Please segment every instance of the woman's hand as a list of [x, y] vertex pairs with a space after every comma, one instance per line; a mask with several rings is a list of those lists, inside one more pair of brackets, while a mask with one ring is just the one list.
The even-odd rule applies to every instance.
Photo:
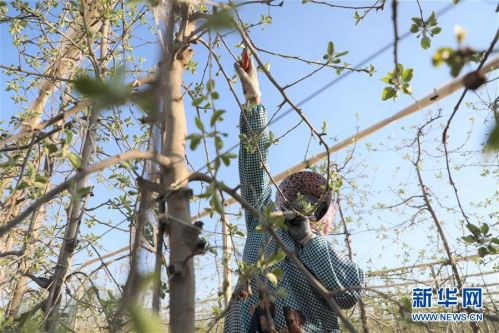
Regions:
[[[259, 82], [257, 76], [256, 69], [250, 56], [248, 60], [249, 61], [249, 67], [246, 72], [240, 63], [234, 63], [234, 67], [241, 81], [243, 92], [245, 97], [248, 102], [259, 103], [261, 94], [259, 87]], [[246, 63], [245, 66], [248, 66]]]
[[316, 237], [312, 231], [310, 226], [310, 222], [309, 218], [301, 216], [295, 216], [297, 217], [285, 218], [285, 222], [287, 226], [288, 232], [293, 239], [299, 243], [304, 246], [311, 240]]

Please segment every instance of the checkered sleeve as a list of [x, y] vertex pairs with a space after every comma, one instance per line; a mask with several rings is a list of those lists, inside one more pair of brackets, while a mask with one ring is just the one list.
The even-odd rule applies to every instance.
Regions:
[[364, 273], [358, 266], [347, 258], [340, 256], [335, 252], [331, 243], [323, 236], [318, 235], [313, 239], [307, 243], [299, 253], [299, 257], [302, 262], [328, 290], [335, 292], [334, 297], [339, 306], [343, 309], [348, 309], [354, 306], [361, 296], [361, 290], [358, 288], [364, 286]]
[[[239, 153], [239, 171], [242, 197], [259, 210], [271, 203], [271, 188], [269, 185], [269, 178], [262, 166], [261, 162], [267, 164], [268, 152], [268, 145], [269, 135], [267, 127], [267, 116], [265, 108], [262, 104], [254, 104], [241, 113], [240, 120], [241, 143]], [[253, 216], [249, 213], [245, 211], [245, 217], [248, 233], [254, 232], [258, 222], [257, 218]]]

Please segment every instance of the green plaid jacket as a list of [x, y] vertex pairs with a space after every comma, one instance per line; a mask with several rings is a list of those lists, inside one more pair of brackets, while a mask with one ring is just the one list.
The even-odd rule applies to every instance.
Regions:
[[[323, 236], [319, 234], [304, 247], [293, 240], [285, 230], [279, 228], [278, 233], [288, 248], [295, 252], [301, 261], [325, 287], [331, 290], [347, 289], [345, 291], [335, 294], [334, 298], [341, 308], [346, 309], [353, 307], [359, 299], [361, 292], [357, 289], [348, 290], [348, 288], [363, 286], [364, 282], [364, 274], [358, 266], [335, 252], [331, 243]], [[239, 155], [239, 171], [242, 196], [252, 205], [261, 210], [272, 204], [270, 180], [260, 162], [267, 163], [268, 153], [268, 144], [267, 115], [263, 104], [253, 105], [240, 116], [240, 129], [242, 137]], [[286, 258], [275, 266], [285, 272], [275, 288], [268, 280], [267, 287], [272, 293], [284, 287], [287, 296], [274, 298], [274, 321], [278, 332], [285, 332], [287, 328], [284, 314], [285, 308], [299, 311], [305, 319], [301, 328], [305, 332], [332, 333], [341, 332], [337, 317], [324, 300], [310, 285], [297, 268]], [[255, 277], [251, 282], [253, 295], [242, 301], [232, 297], [225, 319], [224, 333], [249, 333], [254, 310], [260, 300]], [[263, 252], [269, 256], [277, 252], [278, 247], [268, 233], [256, 231], [259, 221], [249, 213], [245, 212], [247, 235], [243, 256], [243, 261], [250, 264], [257, 262]], [[265, 277], [260, 276], [261, 281], [266, 281]], [[238, 284], [236, 290], [242, 286]]]

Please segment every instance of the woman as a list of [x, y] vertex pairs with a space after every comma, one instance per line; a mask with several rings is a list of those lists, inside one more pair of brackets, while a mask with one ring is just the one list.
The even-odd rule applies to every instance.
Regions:
[[[345, 258], [338, 256], [323, 234], [327, 234], [335, 213], [331, 191], [325, 193], [326, 181], [323, 177], [315, 173], [303, 171], [288, 176], [279, 186], [275, 206], [279, 210], [296, 212], [286, 219], [287, 230], [278, 229], [277, 233], [284, 243], [328, 290], [347, 290], [333, 294], [334, 299], [341, 308], [346, 309], [353, 307], [360, 297], [360, 291], [358, 287], [363, 285], [364, 275], [357, 265]], [[276, 286], [260, 273], [244, 282], [241, 277], [232, 297], [225, 319], [224, 332], [228, 333], [321, 332], [340, 332], [338, 318], [324, 300], [289, 259], [285, 258], [270, 269], [279, 269], [283, 273]], [[234, 66], [240, 78], [246, 100], [246, 105], [240, 117], [241, 144], [239, 155], [239, 171], [242, 197], [260, 211], [272, 205], [269, 177], [261, 165], [267, 163], [268, 147], [267, 114], [259, 99], [261, 95], [255, 67], [250, 58], [244, 69], [237, 62]], [[264, 254], [267, 259], [279, 250], [275, 242], [267, 233], [257, 230], [259, 222], [255, 216], [245, 211], [247, 238], [244, 249], [243, 260], [247, 265], [255, 264]]]

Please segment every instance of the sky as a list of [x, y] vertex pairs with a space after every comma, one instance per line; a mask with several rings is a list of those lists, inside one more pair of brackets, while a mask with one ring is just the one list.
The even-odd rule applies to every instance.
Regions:
[[[498, 26], [495, 1], [463, 1], [437, 19], [442, 32], [434, 37], [430, 49], [424, 51], [414, 33], [399, 42], [398, 62], [414, 69], [413, 96], [402, 95], [395, 101], [381, 101], [381, 92], [385, 85], [380, 79], [393, 69], [393, 49], [389, 49], [370, 61], [377, 71], [370, 77], [364, 73], [352, 73], [300, 107], [318, 129], [325, 120], [328, 125], [328, 143], [333, 143], [335, 138], [341, 140], [397, 112], [452, 79], [447, 67], [433, 68], [431, 58], [438, 47], [455, 47], [454, 26], [461, 25], [467, 33], [465, 44], [481, 51], [488, 47]], [[424, 123], [430, 113], [442, 108], [442, 121], [446, 121], [459, 97], [459, 92], [422, 111], [387, 126], [359, 143], [356, 147], [353, 163], [358, 169], [352, 176], [362, 190], [370, 193], [362, 211], [355, 211], [346, 205], [345, 214], [354, 218], [351, 228], [355, 261], [366, 270], [370, 270], [407, 265], [399, 255], [408, 250], [409, 265], [420, 260], [417, 255], [422, 248], [427, 250], [426, 257], [434, 253], [440, 258], [445, 257], [440, 244], [427, 239], [435, 235], [428, 223], [405, 229], [397, 235], [393, 232], [388, 232], [388, 239], [377, 239], [373, 229], [393, 227], [410, 216], [412, 210], [406, 209], [398, 213], [380, 212], [370, 209], [379, 202], [393, 204], [397, 202], [395, 194], [401, 182], [408, 182], [408, 192], [416, 195], [415, 174], [410, 162], [404, 159], [406, 154], [412, 155], [412, 149], [393, 150], [403, 141], [414, 137], [415, 131], [413, 127]], [[333, 41], [338, 52], [348, 50], [343, 59], [354, 66], [393, 40], [393, 25], [390, 5], [386, 4], [384, 11], [372, 12], [356, 26], [353, 17], [353, 10], [332, 8], [299, 1], [285, 1], [282, 7], [252, 6], [242, 7], [241, 16], [248, 22], [258, 21], [261, 15], [271, 15], [273, 24], [253, 28], [250, 35], [257, 46], [267, 50], [320, 61], [326, 50], [328, 41]], [[303, 124], [270, 149], [269, 170], [276, 174], [302, 161], [309, 141], [310, 132]], [[485, 121], [488, 115], [463, 106], [454, 121], [450, 134], [451, 148], [459, 147], [471, 125], [470, 116], [475, 119], [472, 132], [463, 150], [477, 150], [483, 142], [490, 123]], [[498, 185], [495, 179], [480, 177], [481, 168], [467, 167], [456, 172], [456, 182], [464, 202], [481, 200], [494, 194]], [[216, 107], [227, 111], [218, 130], [228, 133], [224, 147], [230, 147], [238, 142], [238, 128], [239, 110], [224, 80], [214, 75], [215, 86], [221, 97]], [[281, 85], [286, 85], [311, 72], [315, 67], [295, 61], [283, 59], [260, 53], [263, 62], [270, 62], [270, 71]], [[291, 100], [297, 103], [338, 77], [334, 70], [324, 70], [286, 91]], [[444, 167], [441, 161], [424, 163], [423, 173], [436, 197], [442, 198], [442, 206], [455, 206], [453, 194], [445, 176], [440, 178], [434, 176], [436, 170]], [[207, 297], [215, 288], [212, 278], [217, 269], [213, 255], [208, 254], [196, 261], [200, 278], [198, 282], [199, 297]], [[262, 101], [271, 116], [283, 99], [263, 73], [259, 73]], [[400, 36], [409, 29], [412, 17], [420, 15], [416, 1], [400, 1], [398, 15], [398, 27]], [[0, 77], [0, 120], [6, 121], [19, 110], [4, 90], [8, 78], [3, 73]], [[457, 240], [462, 234], [456, 226], [460, 216], [439, 207], [452, 246], [465, 249]], [[0, 54], [0, 63], [4, 65], [17, 64], [17, 53], [11, 45], [6, 24], [0, 26], [0, 43], [6, 47]], [[102, 238], [102, 253], [122, 247], [128, 242], [128, 235], [118, 232], [110, 232]], [[134, 55], [146, 58], [143, 67], [148, 68], [157, 63], [159, 51], [153, 44], [135, 48]], [[185, 73], [185, 83], [193, 82], [200, 77], [208, 52], [198, 43], [194, 48], [196, 61], [200, 63], [196, 74]], [[299, 121], [298, 115], [293, 112], [271, 126], [271, 131], [279, 137]], [[221, 170], [220, 174], [226, 184], [234, 186], [238, 185], [237, 163], [233, 162], [230, 167]], [[452, 1], [421, 1], [425, 19], [433, 11], [438, 12]], [[196, 171], [205, 164], [204, 154], [200, 147], [194, 152], [188, 151], [188, 160]], [[115, 195], [116, 191], [104, 188], [91, 199], [90, 207]], [[222, 46], [217, 52], [222, 53], [221, 60], [229, 75], [234, 75], [231, 57]], [[190, 132], [198, 132], [194, 125], [195, 109], [186, 102], [186, 115]], [[118, 213], [103, 209], [93, 212], [115, 223], [122, 218]], [[493, 162], [493, 157], [475, 154], [465, 163], [472, 164]], [[428, 151], [438, 152], [431, 140], [437, 138], [440, 130], [437, 125], [427, 138]], [[144, 28], [133, 31], [135, 37], [151, 41], [157, 38]], [[220, 223], [215, 219], [207, 219], [204, 226], [207, 231], [220, 232]], [[233, 32], [225, 39], [234, 53], [241, 53], [233, 47], [241, 41]], [[329, 237], [342, 252], [344, 243], [343, 235]], [[84, 225], [81, 232], [98, 234], [106, 229], [100, 225], [89, 230]], [[332, 155], [333, 160], [343, 161], [348, 154], [346, 149]], [[321, 147], [313, 141], [307, 156], [321, 152]], [[86, 251], [81, 251], [73, 262], [80, 263], [88, 258]], [[497, 96], [497, 85], [491, 84], [486, 89], [491, 96]], [[122, 275], [126, 270], [126, 264], [112, 267]], [[205, 233], [213, 244], [220, 245], [220, 239]], [[118, 151], [110, 142], [105, 148], [110, 154]], [[472, 70], [477, 64], [465, 66], [463, 73]], [[192, 214], [199, 212], [198, 204], [192, 204]], [[478, 97], [469, 93], [466, 101], [474, 101]], [[369, 151], [367, 144], [379, 147], [374, 151]], [[143, 44], [143, 40], [132, 40], [134, 45]], [[237, 95], [242, 98], [240, 87], [236, 84]], [[140, 116], [140, 110], [132, 109], [133, 114]], [[370, 2], [347, 2], [364, 5]], [[468, 271], [475, 270], [474, 265], [470, 264]], [[195, 191], [199, 192], [199, 187], [192, 185]], [[286, 105], [279, 114], [289, 109]], [[218, 70], [213, 64], [213, 74]], [[209, 119], [210, 113], [202, 118]], [[242, 227], [241, 221], [234, 220]], [[123, 110], [124, 115], [131, 111]]]

